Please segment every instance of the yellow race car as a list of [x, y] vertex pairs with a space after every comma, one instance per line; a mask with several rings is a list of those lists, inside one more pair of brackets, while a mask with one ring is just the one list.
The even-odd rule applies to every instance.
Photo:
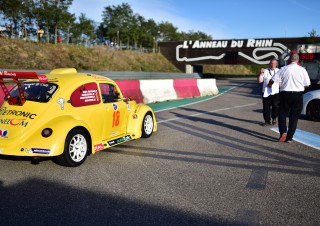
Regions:
[[[77, 73], [76, 69], [72, 68], [53, 69], [49, 74], [40, 75], [35, 72], [24, 72], [0, 71], [0, 84], [5, 96], [5, 100], [0, 109], [0, 155], [40, 157], [54, 157], [59, 164], [72, 167], [81, 165], [89, 155], [124, 142], [143, 137], [150, 137], [157, 128], [156, 118], [153, 111], [149, 106], [142, 104], [137, 104], [131, 97], [125, 98], [114, 81], [103, 76]], [[10, 92], [4, 83], [6, 79], [13, 80], [16, 84]]]

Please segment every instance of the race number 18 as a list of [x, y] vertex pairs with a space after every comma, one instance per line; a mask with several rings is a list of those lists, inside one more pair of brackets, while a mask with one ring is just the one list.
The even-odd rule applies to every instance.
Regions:
[[112, 127], [117, 127], [119, 125], [120, 117], [120, 111], [116, 110], [118, 111], [114, 111], [113, 116], [113, 122]]

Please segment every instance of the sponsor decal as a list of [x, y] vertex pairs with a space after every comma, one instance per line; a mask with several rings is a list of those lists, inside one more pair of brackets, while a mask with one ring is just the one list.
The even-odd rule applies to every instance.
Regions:
[[118, 107], [117, 104], [113, 103], [113, 107], [115, 111], [119, 108]]
[[28, 124], [28, 122], [23, 119], [12, 118], [10, 119], [0, 119], [0, 124], [5, 125], [17, 126], [21, 126], [26, 127]]
[[64, 110], [65, 99], [60, 97], [57, 101], [57, 102], [60, 106], [61, 110]]
[[94, 145], [94, 149], [97, 153], [97, 151], [101, 151], [101, 150], [105, 149], [102, 143]]
[[78, 87], [72, 94], [70, 98], [71, 104], [71, 105], [75, 107], [79, 107], [97, 104], [101, 103], [100, 102], [100, 96], [98, 90], [97, 84], [93, 82], [92, 83], [84, 84]]
[[7, 138], [8, 138], [8, 130], [4, 130], [0, 129], [0, 137]]
[[176, 45], [176, 60], [181, 62], [182, 61], [188, 62], [204, 60], [221, 60], [226, 56], [226, 52], [216, 56], [203, 56], [190, 58], [186, 57], [180, 57], [180, 49], [223, 49], [227, 48], [232, 49], [243, 48], [252, 48], [252, 56], [249, 56], [239, 51], [238, 55], [254, 63], [259, 64], [268, 64], [270, 60], [265, 60], [271, 56], [272, 56], [278, 59], [278, 55], [282, 55], [291, 51], [290, 49], [281, 43], [275, 42], [271, 39], [247, 39], [243, 40], [213, 40], [209, 41], [203, 40], [188, 41], [184, 41], [181, 45]]
[[4, 107], [0, 109], [0, 115], [11, 116], [21, 116], [25, 118], [26, 119], [36, 119], [34, 118], [38, 115], [36, 114], [34, 114], [30, 112], [21, 111], [13, 110], [8, 110], [6, 109], [8, 108]]
[[130, 103], [128, 102], [126, 102], [127, 107], [129, 112], [130, 112], [131, 108], [130, 107]]
[[0, 153], [4, 152], [3, 151], [3, 149], [0, 149]]
[[83, 100], [85, 102], [96, 102], [98, 99], [97, 90], [83, 90], [80, 97], [80, 100]]
[[122, 143], [133, 139], [130, 137], [132, 136], [129, 135], [116, 139], [109, 141], [108, 142], [109, 145], [111, 146]]
[[0, 76], [5, 76], [16, 77], [16, 73], [5, 71], [0, 71]]
[[118, 131], [113, 131], [115, 132], [111, 132], [111, 136], [114, 136], [120, 132]]
[[187, 49], [192, 48], [190, 49], [209, 48], [225, 48], [229, 47], [234, 48], [240, 48], [245, 47], [249, 48], [266, 47], [272, 47], [274, 43], [272, 39], [248, 39], [246, 40], [226, 40], [214, 41], [216, 40], [210, 41], [204, 41], [200, 40], [192, 41], [184, 41], [182, 47], [182, 48]]
[[28, 149], [27, 148], [25, 149], [27, 153], [42, 154], [50, 154], [50, 149], [36, 148], [34, 148]]
[[111, 146], [116, 144], [115, 140], [111, 140], [113, 141], [108, 141], [108, 144]]

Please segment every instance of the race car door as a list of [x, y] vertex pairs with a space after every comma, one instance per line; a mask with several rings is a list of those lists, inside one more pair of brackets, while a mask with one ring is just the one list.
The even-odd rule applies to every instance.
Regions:
[[127, 121], [128, 108], [126, 103], [122, 100], [118, 100], [119, 96], [119, 92], [117, 91], [116, 87], [111, 84], [104, 83], [100, 83], [101, 94], [102, 96], [102, 100], [105, 110], [104, 126], [103, 133], [103, 140], [109, 140], [113, 138], [120, 137], [126, 133]]

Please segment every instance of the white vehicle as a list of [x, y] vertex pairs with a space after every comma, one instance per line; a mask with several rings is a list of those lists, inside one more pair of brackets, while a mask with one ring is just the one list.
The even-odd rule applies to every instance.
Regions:
[[320, 121], [320, 90], [315, 90], [307, 92], [303, 96], [303, 108], [301, 114], [306, 115], [308, 119], [312, 120], [313, 121]]

